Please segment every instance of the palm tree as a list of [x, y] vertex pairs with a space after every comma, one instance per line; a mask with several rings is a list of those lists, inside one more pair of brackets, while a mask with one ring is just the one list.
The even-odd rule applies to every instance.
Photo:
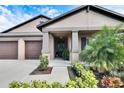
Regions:
[[112, 28], [105, 26], [103, 27], [102, 30], [97, 33], [91, 38], [90, 37], [89, 41], [84, 50], [83, 49], [80, 55], [81, 60], [87, 62], [92, 66], [97, 68], [99, 72], [100, 71], [109, 71], [113, 69], [118, 69], [120, 65], [123, 65], [124, 63], [124, 45], [122, 41], [124, 41], [124, 33], [120, 32], [120, 30], [119, 30], [122, 26], [123, 25], [119, 25], [114, 28]]

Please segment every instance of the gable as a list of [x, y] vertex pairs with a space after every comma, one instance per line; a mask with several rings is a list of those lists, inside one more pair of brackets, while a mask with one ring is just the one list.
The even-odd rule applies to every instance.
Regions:
[[67, 28], [83, 28], [81, 29], [85, 28], [83, 29], [90, 28], [95, 28], [93, 29], [97, 28], [100, 28], [104, 26], [104, 25], [111, 26], [115, 26], [122, 23], [123, 22], [119, 20], [114, 18], [115, 17], [111, 17], [102, 13], [94, 11], [95, 10], [89, 10], [88, 13], [86, 9], [85, 9], [83, 10], [82, 10], [78, 12], [64, 18], [57, 21], [53, 23], [43, 27], [43, 30], [57, 29], [62, 28], [66, 29]]
[[36, 25], [40, 23], [40, 21], [44, 21], [44, 22], [48, 20], [49, 19], [43, 18], [40, 18], [36, 19], [30, 22], [16, 28], [8, 32], [9, 33], [25, 33], [36, 32], [34, 33], [39, 32], [40, 32], [36, 27]]

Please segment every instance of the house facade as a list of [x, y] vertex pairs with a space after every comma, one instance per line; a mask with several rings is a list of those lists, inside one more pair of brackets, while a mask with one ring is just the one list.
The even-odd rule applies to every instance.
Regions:
[[[78, 60], [81, 50], [83, 50], [87, 42], [89, 37], [101, 30], [101, 28], [105, 25], [112, 27], [114, 27], [124, 22], [124, 17], [123, 15], [104, 8], [99, 6], [85, 5], [87, 6], [81, 6], [68, 12], [57, 17], [52, 19], [49, 18], [41, 15], [25, 22], [25, 23], [16, 26], [5, 31], [0, 34], [0, 59], [17, 59], [21, 60], [30, 59], [38, 59], [40, 54], [48, 56], [49, 60], [53, 60], [56, 58], [62, 58], [63, 50], [67, 50], [69, 54], [69, 60], [71, 61]], [[120, 28], [123, 30], [124, 28]]]
[[2, 32], [1, 34], [0, 32], [0, 60], [10, 60], [10, 59], [14, 60], [18, 60], [33, 59], [38, 59], [40, 54], [41, 54], [42, 44], [42, 40], [43, 36], [41, 32], [42, 31], [39, 31], [36, 27], [36, 25], [40, 23], [41, 22], [46, 22], [46, 21], [51, 19], [47, 17], [42, 15], [39, 15], [35, 17], [20, 24], [7, 30]]

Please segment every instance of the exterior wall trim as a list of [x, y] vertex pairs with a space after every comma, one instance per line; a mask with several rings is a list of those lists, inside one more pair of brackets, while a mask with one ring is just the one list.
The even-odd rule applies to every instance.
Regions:
[[40, 41], [44, 38], [42, 37], [2, 37], [1, 36], [0, 41], [17, 41], [21, 38], [26, 41]]
[[2, 32], [2, 33], [6, 33], [15, 29], [26, 24], [39, 18], [45, 18], [49, 20], [50, 20], [52, 19], [48, 17], [40, 14], [40, 15], [34, 17], [28, 20], [17, 25]]
[[[60, 31], [66, 32], [67, 31], [73, 32], [71, 31], [84, 31], [82, 30], [88, 31], [101, 30], [102, 27], [63, 27], [61, 28], [45, 28], [41, 31], [45, 32], [49, 32]], [[122, 30], [124, 29], [124, 28], [123, 26], [122, 28], [119, 29]], [[112, 27], [116, 27], [114, 26], [109, 26]]]
[[7, 33], [3, 34], [5, 33], [0, 34], [0, 37], [4, 37], [11, 36], [12, 37], [17, 36], [15, 37], [20, 36], [28, 36], [26, 37], [33, 36], [42, 36], [42, 35], [41, 31], [40, 33], [35, 32], [37, 33], [28, 33], [30, 32], [26, 33], [23, 33], [19, 32], [21, 33]]

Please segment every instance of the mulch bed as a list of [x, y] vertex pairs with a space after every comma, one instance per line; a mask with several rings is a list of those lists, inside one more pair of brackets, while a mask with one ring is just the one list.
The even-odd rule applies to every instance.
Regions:
[[47, 69], [43, 70], [42, 71], [40, 67], [37, 67], [35, 70], [30, 73], [30, 75], [36, 75], [47, 74], [51, 74], [52, 70], [53, 67], [48, 67]]

